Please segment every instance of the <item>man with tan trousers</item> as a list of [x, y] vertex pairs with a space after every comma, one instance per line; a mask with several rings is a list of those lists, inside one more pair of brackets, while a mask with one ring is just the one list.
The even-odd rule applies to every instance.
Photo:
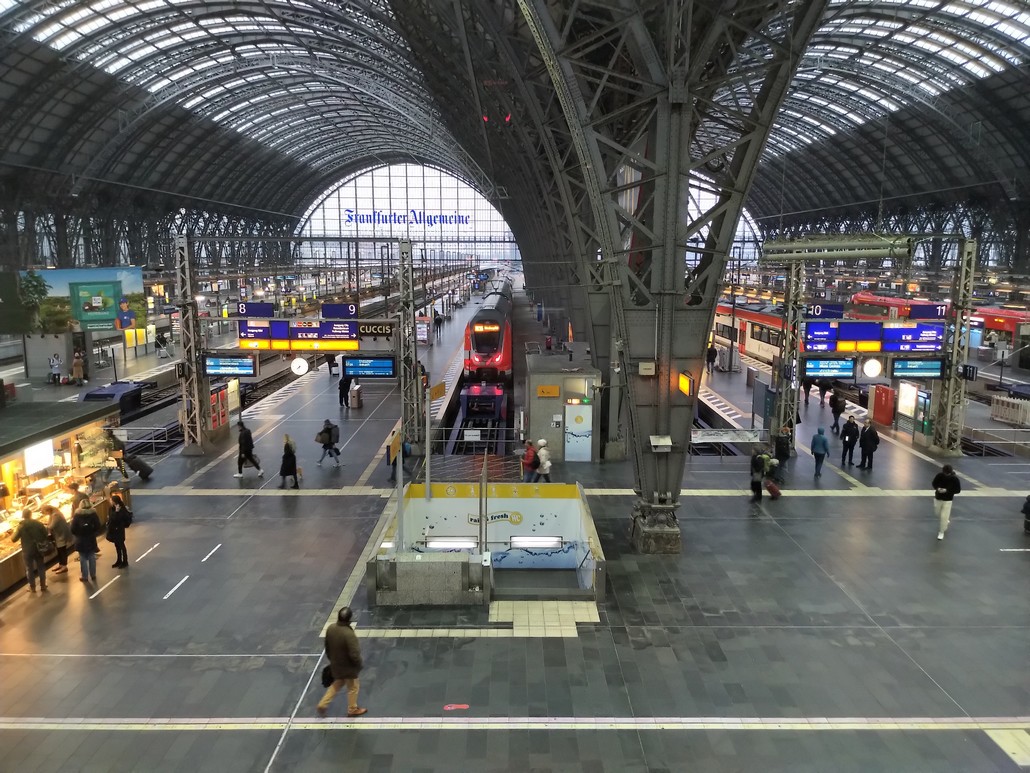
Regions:
[[359, 675], [363, 664], [358, 640], [354, 631], [350, 625], [353, 614], [349, 607], [344, 607], [338, 611], [338, 621], [327, 628], [325, 639], [325, 649], [334, 680], [328, 687], [317, 707], [317, 712], [320, 717], [325, 717], [330, 704], [339, 691], [346, 686], [348, 701], [348, 716], [355, 717], [367, 713], [367, 709], [359, 707], [357, 703], [359, 691]]

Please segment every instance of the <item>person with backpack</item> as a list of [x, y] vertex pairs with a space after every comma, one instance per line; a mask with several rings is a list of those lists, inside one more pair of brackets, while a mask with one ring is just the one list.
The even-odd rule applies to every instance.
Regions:
[[846, 400], [836, 389], [830, 396], [829, 403], [833, 420], [831, 427], [831, 432], [839, 432], [840, 428], [839, 424], [841, 416], [846, 408]]
[[278, 489], [286, 489], [286, 480], [289, 476], [293, 478], [293, 489], [299, 489], [298, 470], [295, 445], [289, 435], [285, 433], [284, 438], [284, 446], [280, 470], [281, 482]]
[[718, 350], [714, 343], [709, 345], [706, 351], [706, 369], [708, 374], [710, 375], [714, 373], [715, 366], [718, 359]]
[[97, 537], [101, 532], [102, 528], [99, 518], [88, 498], [79, 503], [78, 508], [73, 516], [70, 527], [75, 539], [75, 548], [78, 553], [81, 573], [80, 582], [96, 581], [96, 558], [99, 552]]
[[785, 481], [786, 468], [791, 456], [792, 448], [792, 442], [791, 431], [789, 427], [783, 426], [776, 437], [774, 445], [774, 454], [777, 464], [773, 471], [773, 477], [776, 482], [781, 483]]
[[339, 427], [335, 425], [327, 418], [322, 429], [315, 438], [322, 446], [322, 454], [317, 463], [319, 467], [327, 455], [334, 459], [336, 468], [340, 466], [339, 458], [340, 452], [336, 445], [339, 441]]
[[111, 568], [127, 568], [129, 564], [125, 544], [126, 530], [132, 524], [133, 514], [126, 506], [121, 496], [117, 494], [109, 493], [108, 498], [110, 509], [106, 527], [106, 539], [114, 544], [116, 551], [116, 561]]
[[523, 475], [523, 483], [532, 483], [536, 471], [540, 465], [539, 458], [533, 443], [531, 440], [526, 440], [524, 453], [522, 455], [521, 460]]
[[540, 439], [537, 443], [537, 450], [535, 458], [538, 465], [535, 471], [533, 482], [539, 482], [542, 478], [548, 483], [552, 482], [550, 476], [551, 468], [550, 453], [546, 439]]
[[753, 452], [750, 463], [750, 483], [752, 494], [751, 502], [756, 503], [761, 502], [763, 495], [763, 483], [772, 465], [772, 458], [760, 447]]
[[950, 515], [955, 495], [961, 492], [961, 484], [951, 465], [944, 465], [941, 472], [934, 477], [931, 484], [935, 491], [934, 509], [939, 519], [939, 530], [937, 540], [943, 540], [950, 523]]
[[240, 419], [237, 424], [239, 429], [238, 444], [238, 471], [233, 477], [242, 479], [244, 463], [248, 462], [257, 469], [258, 477], [263, 477], [263, 471], [260, 465], [260, 461], [254, 454], [254, 442], [252, 433], [250, 429], [246, 427], [242, 419]]

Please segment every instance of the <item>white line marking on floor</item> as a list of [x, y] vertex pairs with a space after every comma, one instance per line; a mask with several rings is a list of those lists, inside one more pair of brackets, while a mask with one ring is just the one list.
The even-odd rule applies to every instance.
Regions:
[[89, 600], [91, 600], [98, 596], [108, 587], [120, 578], [120, 574], [111, 580], [91, 595], [89, 596]]
[[222, 545], [222, 543], [219, 543], [202, 559], [202, 563], [207, 561]]
[[189, 575], [185, 575], [163, 598], [163, 600], [167, 600], [189, 577]]
[[1012, 548], [1008, 549], [999, 549], [1000, 552], [1030, 552], [1030, 548], [1013, 549]]
[[137, 563], [140, 561], [161, 544], [158, 542], [153, 545], [153, 546], [138, 557], [135, 561]]

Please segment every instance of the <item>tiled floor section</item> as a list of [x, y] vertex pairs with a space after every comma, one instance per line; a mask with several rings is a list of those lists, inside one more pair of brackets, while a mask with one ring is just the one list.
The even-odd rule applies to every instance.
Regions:
[[530, 601], [502, 601], [491, 603], [488, 622], [495, 624], [511, 624], [511, 627], [452, 628], [448, 627], [412, 628], [358, 628], [359, 638], [513, 638], [578, 637], [577, 623], [598, 623], [600, 620], [596, 604], [592, 602]]

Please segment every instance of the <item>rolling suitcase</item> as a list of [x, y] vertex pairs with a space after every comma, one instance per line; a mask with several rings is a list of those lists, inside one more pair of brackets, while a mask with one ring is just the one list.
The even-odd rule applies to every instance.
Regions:
[[765, 487], [771, 499], [776, 500], [781, 497], [781, 491], [778, 485], [773, 480], [767, 480], [765, 483]]
[[128, 467], [139, 474], [139, 477], [144, 481], [148, 481], [153, 472], [153, 468], [143, 460], [138, 457], [132, 456], [127, 456], [123, 459]]

